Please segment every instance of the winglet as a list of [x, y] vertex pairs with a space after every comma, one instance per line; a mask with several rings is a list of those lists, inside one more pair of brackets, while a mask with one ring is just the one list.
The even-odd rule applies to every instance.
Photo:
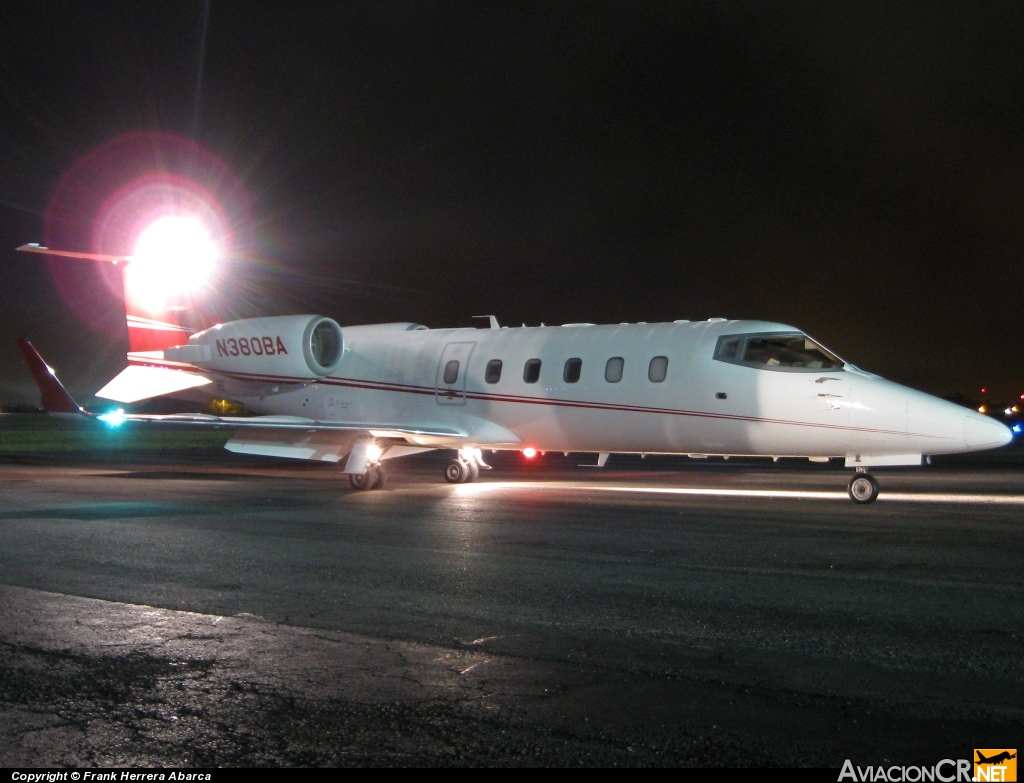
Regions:
[[48, 413], [65, 416], [70, 415], [90, 415], [74, 401], [56, 377], [55, 373], [46, 363], [29, 341], [20, 337], [17, 341], [26, 362], [40, 391], [44, 408]]

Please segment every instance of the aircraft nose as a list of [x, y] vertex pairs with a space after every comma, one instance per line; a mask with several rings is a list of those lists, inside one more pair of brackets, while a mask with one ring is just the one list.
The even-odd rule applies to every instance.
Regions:
[[978, 413], [971, 412], [966, 415], [964, 426], [965, 444], [969, 449], [976, 450], [994, 448], [1006, 445], [1014, 438], [1011, 430], [1002, 424]]

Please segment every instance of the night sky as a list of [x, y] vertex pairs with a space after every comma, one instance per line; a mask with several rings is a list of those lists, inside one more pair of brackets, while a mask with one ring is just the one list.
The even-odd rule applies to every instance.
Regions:
[[473, 325], [472, 315], [493, 313], [510, 325], [759, 317], [796, 325], [862, 368], [937, 394], [974, 393], [984, 384], [1003, 400], [1024, 393], [1024, 5], [988, 3], [428, 3], [64, 2], [0, 5], [0, 403], [38, 401], [13, 340], [31, 338], [75, 394], [85, 398], [122, 368], [126, 347], [121, 306], [94, 263], [47, 260], [13, 252], [23, 242], [62, 242], [67, 249], [130, 252], [130, 248], [89, 246], [99, 205], [118, 187], [150, 168], [196, 179], [221, 198], [230, 223], [233, 258], [222, 266], [216, 309], [225, 317], [314, 311], [347, 324], [411, 319], [433, 327]]

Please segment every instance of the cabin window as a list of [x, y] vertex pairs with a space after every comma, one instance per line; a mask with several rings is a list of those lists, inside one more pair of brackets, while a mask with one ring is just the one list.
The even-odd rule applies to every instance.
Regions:
[[664, 356], [654, 356], [649, 363], [648, 377], [651, 382], [658, 383], [663, 382], [667, 375], [668, 358]]
[[502, 368], [502, 360], [494, 359], [487, 363], [485, 371], [485, 381], [490, 384], [496, 383], [500, 380]]
[[570, 358], [565, 363], [563, 370], [563, 380], [567, 383], [575, 383], [579, 381], [581, 373], [582, 360], [579, 358]]
[[541, 360], [536, 358], [527, 360], [524, 367], [523, 376], [524, 382], [532, 384], [537, 382], [539, 380], [541, 365]]
[[718, 360], [763, 369], [794, 372], [836, 371], [843, 370], [844, 362], [811, 339], [802, 334], [777, 333], [741, 335], [718, 338], [714, 358]]
[[445, 366], [443, 377], [444, 383], [450, 385], [455, 383], [458, 377], [459, 369], [459, 360], [450, 360]]
[[624, 363], [623, 357], [613, 357], [607, 360], [605, 371], [605, 380], [610, 383], [617, 383], [621, 381], [623, 375]]

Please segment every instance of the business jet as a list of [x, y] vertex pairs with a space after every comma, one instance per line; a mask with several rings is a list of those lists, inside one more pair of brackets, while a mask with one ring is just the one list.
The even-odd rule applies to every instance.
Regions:
[[[847, 489], [855, 503], [871, 503], [880, 489], [869, 468], [920, 465], [926, 456], [991, 449], [1011, 442], [1012, 432], [986, 416], [858, 369], [797, 328], [774, 322], [714, 318], [704, 321], [507, 327], [490, 315], [488, 327], [434, 329], [406, 322], [341, 327], [333, 318], [311, 314], [234, 320], [195, 332], [183, 326], [178, 308], [136, 294], [146, 279], [146, 265], [141, 258], [51, 250], [31, 243], [18, 250], [122, 264], [129, 349], [126, 368], [95, 395], [125, 404], [168, 394], [233, 400], [258, 416], [105, 414], [97, 417], [115, 425], [124, 421], [232, 428], [226, 448], [235, 453], [338, 462], [354, 489], [369, 490], [383, 485], [386, 460], [435, 449], [452, 450], [443, 478], [452, 483], [475, 481], [485, 464], [482, 451], [593, 452], [603, 467], [611, 454], [796, 457], [822, 462], [838, 458], [855, 471]], [[70, 397], [30, 342], [19, 341], [49, 413], [59, 416], [91, 416]]]

